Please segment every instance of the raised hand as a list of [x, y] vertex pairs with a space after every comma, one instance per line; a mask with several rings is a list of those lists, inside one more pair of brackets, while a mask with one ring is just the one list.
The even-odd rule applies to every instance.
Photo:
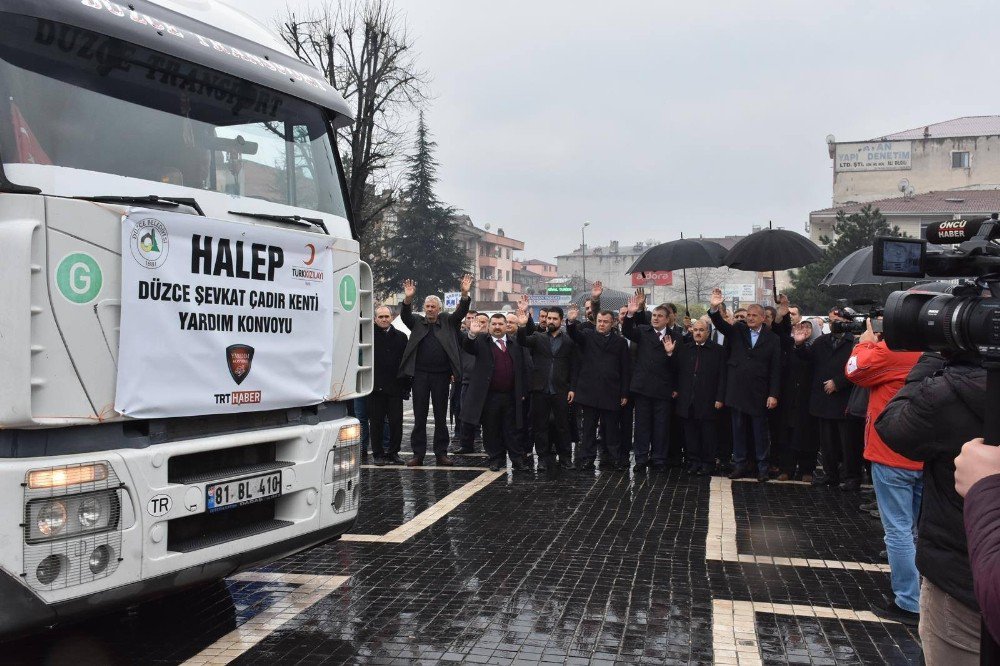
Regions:
[[720, 288], [716, 288], [712, 290], [710, 297], [710, 308], [719, 308], [723, 304], [724, 300], [724, 296]]
[[637, 301], [638, 309], [643, 311], [646, 307], [646, 296], [643, 288], [638, 288], [635, 293]]
[[674, 339], [671, 335], [668, 334], [663, 337], [663, 345], [664, 349], [668, 356], [673, 354], [676, 348], [676, 343]]
[[469, 274], [464, 274], [461, 280], [460, 289], [463, 296], [467, 296], [469, 293], [474, 281], [473, 276]]
[[783, 294], [778, 296], [777, 315], [777, 320], [779, 321], [783, 319], [789, 312], [789, 303], [787, 295]]
[[529, 316], [527, 312], [519, 309], [517, 314], [518, 326], [523, 327], [527, 326], [529, 320]]
[[591, 294], [593, 299], [599, 299], [603, 292], [603, 285], [601, 281], [594, 281]]
[[579, 314], [579, 306], [575, 304], [571, 304], [567, 310], [567, 321], [577, 321]]
[[478, 335], [483, 332], [483, 327], [482, 323], [477, 319], [479, 318], [474, 318], [469, 325], [469, 331], [470, 337], [474, 337]]
[[793, 339], [796, 346], [803, 344], [808, 340], [810, 336], [810, 332], [803, 326], [799, 325], [794, 328], [793, 333]]
[[517, 303], [517, 309], [518, 313], [527, 313], [530, 305], [530, 299], [527, 294], [523, 294], [520, 298]]
[[406, 279], [403, 283], [404, 294], [404, 298], [407, 302], [411, 302], [415, 296], [416, 292], [416, 283], [411, 279]]
[[635, 315], [639, 308], [639, 302], [638, 295], [633, 295], [635, 296], [630, 297], [628, 302], [627, 309], [627, 315], [630, 317]]

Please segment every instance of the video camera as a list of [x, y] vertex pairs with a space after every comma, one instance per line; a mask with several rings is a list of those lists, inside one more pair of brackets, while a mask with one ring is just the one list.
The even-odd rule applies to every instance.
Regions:
[[[884, 310], [884, 338], [889, 347], [896, 350], [929, 351], [970, 354], [992, 362], [1000, 362], [1000, 245], [994, 240], [1000, 237], [1000, 222], [996, 213], [986, 220], [948, 220], [927, 227], [927, 240], [889, 237], [878, 237], [873, 248], [872, 271], [876, 275], [915, 279], [928, 277], [967, 278], [949, 294], [915, 290], [894, 292], [888, 297]], [[954, 248], [929, 251], [929, 244], [959, 244]]]
[[882, 319], [884, 312], [884, 308], [878, 307], [875, 301], [870, 299], [857, 299], [852, 301], [852, 306], [868, 306], [868, 312], [860, 312], [846, 305], [846, 300], [838, 301], [839, 305], [835, 312], [844, 321], [835, 321], [830, 323], [832, 335], [848, 333], [859, 335], [867, 331], [867, 321], [871, 319], [873, 330], [877, 333], [881, 333], [883, 329], [882, 324]]

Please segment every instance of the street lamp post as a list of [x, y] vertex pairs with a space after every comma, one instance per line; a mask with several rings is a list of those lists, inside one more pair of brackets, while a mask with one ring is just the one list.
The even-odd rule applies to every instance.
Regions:
[[590, 225], [589, 221], [583, 224], [581, 228], [582, 248], [583, 285], [584, 290], [586, 291], [586, 252], [585, 231], [586, 227]]

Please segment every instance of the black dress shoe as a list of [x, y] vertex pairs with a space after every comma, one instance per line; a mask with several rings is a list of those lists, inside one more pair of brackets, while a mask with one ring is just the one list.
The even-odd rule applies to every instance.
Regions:
[[645, 474], [647, 470], [647, 464], [643, 462], [639, 462], [634, 465], [633, 470], [636, 474]]
[[860, 481], [856, 479], [848, 479], [843, 483], [839, 485], [840, 490], [847, 492], [857, 492], [860, 488]]
[[742, 478], [747, 475], [748, 471], [747, 467], [738, 466], [731, 472], [727, 475], [729, 479], [733, 479], [733, 480]]
[[463, 455], [471, 454], [476, 453], [472, 447], [459, 447], [451, 450], [450, 453], [454, 454]]
[[488, 469], [493, 472], [497, 472], [501, 470], [501, 462], [497, 460], [491, 460], [488, 465]]
[[872, 613], [883, 619], [895, 621], [910, 627], [918, 627], [920, 617], [920, 613], [907, 611], [898, 606], [894, 600], [890, 600], [886, 606], [872, 606]]
[[377, 455], [373, 459], [374, 465], [379, 466], [383, 466], [389, 463], [388, 459], [385, 456]]
[[386, 455], [386, 459], [390, 464], [401, 465], [405, 464], [404, 460], [397, 454], [394, 453], [387, 456]]
[[760, 472], [757, 476], [757, 481], [760, 483], [766, 483], [770, 480], [769, 473], [765, 471], [766, 472]]
[[599, 460], [598, 468], [602, 470], [610, 470], [615, 468], [617, 464], [612, 461], [607, 459]]
[[528, 471], [532, 469], [523, 459], [516, 459], [511, 462], [511, 466], [514, 471]]
[[584, 461], [578, 461], [575, 467], [576, 471], [593, 471], [595, 468], [595, 463], [591, 460]]
[[568, 459], [560, 460], [559, 465], [562, 469], [570, 470], [574, 469], [574, 465], [571, 459], [567, 458]]

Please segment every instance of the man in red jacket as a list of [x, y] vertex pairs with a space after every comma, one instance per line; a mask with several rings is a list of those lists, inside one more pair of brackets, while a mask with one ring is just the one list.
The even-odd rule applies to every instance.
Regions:
[[923, 489], [923, 464], [906, 458], [892, 451], [880, 438], [874, 427], [875, 420], [903, 385], [908, 374], [922, 354], [918, 352], [897, 352], [890, 350], [874, 331], [869, 318], [867, 329], [861, 336], [846, 365], [845, 374], [852, 383], [870, 389], [866, 420], [864, 458], [871, 462], [871, 473], [884, 532], [894, 596], [884, 607], [877, 607], [872, 610], [878, 616], [916, 627], [919, 622], [920, 577], [916, 565], [916, 539]]

